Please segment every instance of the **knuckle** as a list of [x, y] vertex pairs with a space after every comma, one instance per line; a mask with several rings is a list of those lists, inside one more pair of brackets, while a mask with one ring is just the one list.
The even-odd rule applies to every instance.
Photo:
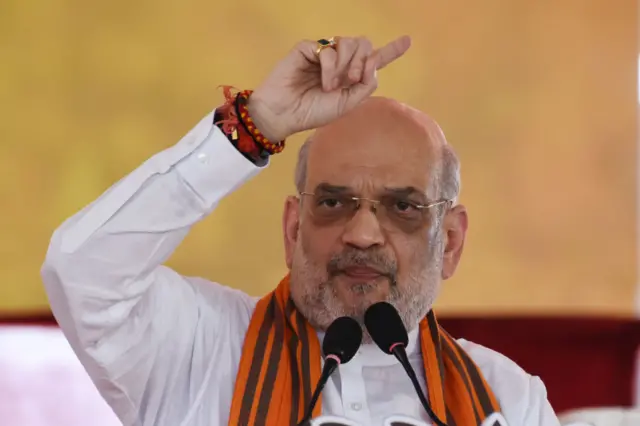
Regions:
[[368, 38], [364, 37], [360, 37], [359, 39], [359, 43], [360, 45], [368, 50], [370, 50], [373, 48], [373, 44], [372, 43]]
[[304, 39], [306, 40], [304, 40], [299, 41], [294, 47], [294, 50], [304, 50], [314, 43], [313, 41]]
[[355, 40], [352, 38], [347, 37], [343, 38], [340, 38], [338, 43], [338, 47], [342, 46], [346, 48], [353, 47], [355, 43]]

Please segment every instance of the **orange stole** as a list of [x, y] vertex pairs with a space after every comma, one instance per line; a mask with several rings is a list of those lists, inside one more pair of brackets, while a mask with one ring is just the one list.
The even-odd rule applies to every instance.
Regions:
[[[321, 348], [315, 331], [295, 307], [290, 297], [288, 275], [280, 283], [276, 289], [259, 301], [253, 314], [245, 339], [229, 419], [229, 426], [295, 426], [303, 416], [321, 372]], [[435, 315], [432, 311], [420, 323], [421, 348], [430, 404], [436, 415], [450, 426], [479, 426], [486, 417], [500, 408], [497, 401], [480, 370], [453, 338], [438, 325]], [[313, 411], [313, 417], [321, 416], [321, 398]]]

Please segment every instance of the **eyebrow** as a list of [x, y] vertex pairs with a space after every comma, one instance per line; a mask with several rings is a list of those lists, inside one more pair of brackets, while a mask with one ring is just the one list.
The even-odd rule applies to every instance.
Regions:
[[411, 186], [406, 187], [394, 188], [385, 187], [385, 192], [394, 196], [400, 199], [412, 199], [416, 203], [423, 204], [427, 204], [429, 201], [427, 194], [415, 187]]
[[412, 186], [407, 186], [405, 187], [385, 187], [384, 190], [386, 192], [398, 196], [406, 197], [411, 196], [419, 196], [423, 198], [427, 195], [422, 191]]
[[316, 186], [314, 192], [323, 192], [333, 194], [339, 194], [353, 191], [347, 186], [332, 185], [326, 182], [322, 182]]

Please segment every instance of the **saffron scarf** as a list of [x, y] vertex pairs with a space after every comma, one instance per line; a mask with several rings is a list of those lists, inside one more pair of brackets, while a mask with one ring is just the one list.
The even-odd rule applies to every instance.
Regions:
[[[315, 331], [295, 307], [290, 297], [288, 275], [280, 283], [276, 289], [258, 302], [246, 334], [233, 397], [228, 426], [295, 426], [302, 418], [321, 373], [321, 347]], [[429, 401], [435, 414], [450, 426], [479, 426], [486, 417], [500, 409], [497, 401], [480, 370], [450, 335], [439, 326], [434, 313], [430, 312], [420, 323], [419, 330]], [[313, 410], [313, 417], [321, 416], [321, 398]]]

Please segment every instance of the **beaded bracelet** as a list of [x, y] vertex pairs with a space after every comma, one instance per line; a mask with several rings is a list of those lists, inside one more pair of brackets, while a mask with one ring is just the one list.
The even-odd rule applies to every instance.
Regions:
[[235, 104], [238, 116], [240, 121], [256, 143], [270, 154], [274, 154], [282, 152], [285, 146], [285, 141], [283, 140], [276, 143], [272, 142], [261, 133], [253, 121], [249, 113], [247, 105], [249, 98], [254, 91], [249, 90], [240, 91], [236, 96], [236, 100]]

